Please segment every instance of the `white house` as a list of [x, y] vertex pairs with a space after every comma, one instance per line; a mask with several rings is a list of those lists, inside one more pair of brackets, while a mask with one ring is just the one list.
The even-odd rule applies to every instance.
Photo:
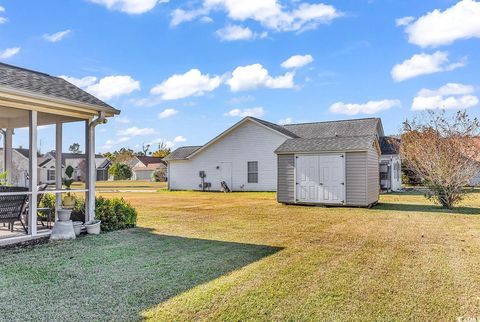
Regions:
[[[65, 178], [65, 168], [71, 165], [74, 170], [73, 179], [79, 181], [86, 181], [86, 155], [79, 153], [62, 153], [62, 174]], [[56, 162], [55, 151], [52, 151], [45, 154], [39, 161], [39, 182], [52, 184], [55, 182]], [[111, 164], [109, 160], [101, 155], [95, 155], [96, 177], [96, 181], [104, 181], [108, 180], [108, 170]]]
[[[284, 133], [283, 127], [248, 116], [203, 146], [196, 146], [182, 147], [177, 149], [164, 159], [168, 164], [168, 187], [172, 190], [202, 190], [202, 181], [206, 190], [221, 190], [222, 180], [232, 191], [277, 191], [277, 157], [274, 150], [290, 137]], [[204, 178], [200, 178], [200, 172], [205, 174]]]
[[158, 170], [162, 170], [166, 169], [166, 163], [163, 159], [159, 157], [149, 156], [135, 156], [127, 163], [132, 169], [133, 175], [131, 180], [151, 180], [154, 173]]
[[[16, 186], [27, 186], [28, 184], [29, 155], [29, 149], [18, 148], [16, 149], [12, 149], [12, 162], [13, 166], [11, 172], [11, 176], [9, 184]], [[4, 154], [4, 149], [0, 147], [0, 169], [5, 172], [4, 159], [5, 159]]]
[[402, 187], [402, 182], [401, 161], [399, 149], [400, 145], [400, 139], [393, 137], [386, 137], [380, 137], [380, 145], [382, 153], [380, 159], [380, 185], [382, 190], [387, 191], [399, 191]]
[[[231, 191], [278, 191], [279, 202], [296, 203], [308, 199], [308, 203], [340, 203], [346, 205], [368, 206], [377, 202], [380, 188], [380, 159], [390, 162], [392, 174], [391, 190], [399, 188], [401, 183], [399, 154], [385, 150], [385, 156], [381, 155], [380, 140], [384, 135], [381, 120], [377, 118], [281, 125], [250, 117], [246, 117], [203, 146], [190, 146], [178, 148], [163, 160], [168, 161], [169, 190], [222, 190], [222, 181]], [[327, 183], [322, 181], [332, 171], [338, 174], [333, 181], [328, 183], [329, 194], [332, 198], [328, 202], [321, 198], [317, 198], [327, 187]], [[302, 198], [296, 192], [295, 183], [299, 187], [303, 184], [311, 186], [313, 192], [309, 198]], [[297, 163], [304, 159], [311, 163], [308, 169]], [[308, 172], [310, 180], [306, 181], [299, 177]]]

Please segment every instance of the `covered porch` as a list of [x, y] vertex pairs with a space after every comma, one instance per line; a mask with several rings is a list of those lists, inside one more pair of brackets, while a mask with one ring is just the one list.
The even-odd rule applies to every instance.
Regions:
[[[85, 194], [85, 221], [92, 221], [95, 216], [95, 179], [96, 175], [95, 154], [95, 127], [106, 122], [106, 118], [118, 114], [119, 111], [77, 87], [60, 78], [10, 65], [0, 64], [0, 125], [2, 140], [2, 157], [0, 170], [6, 174], [0, 188], [0, 245], [26, 241], [32, 239], [50, 235], [50, 228], [46, 222], [39, 221], [39, 215], [43, 217], [38, 208], [39, 199], [46, 193], [56, 194], [55, 206], [57, 211], [62, 205], [62, 193], [68, 192], [63, 187], [62, 151], [64, 123], [83, 122], [84, 133], [78, 133], [79, 139], [84, 137], [86, 154], [86, 179], [84, 188], [68, 190], [71, 192]], [[40, 185], [39, 170], [38, 127], [52, 124], [55, 128], [55, 184], [46, 188]], [[21, 128], [28, 128], [28, 151], [23, 150], [24, 160], [15, 160], [18, 153], [14, 148], [13, 143], [15, 132]], [[51, 214], [52, 222], [56, 216], [56, 211]]]

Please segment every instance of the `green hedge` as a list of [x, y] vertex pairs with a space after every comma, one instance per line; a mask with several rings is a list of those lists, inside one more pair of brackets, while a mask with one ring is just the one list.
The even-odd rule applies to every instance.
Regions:
[[[106, 232], [136, 227], [137, 217], [137, 212], [131, 205], [122, 198], [117, 198], [109, 199], [101, 197], [96, 197], [96, 207], [95, 218], [101, 221], [101, 229]], [[75, 207], [73, 208], [72, 215], [72, 220], [84, 221], [85, 215], [85, 200], [81, 198], [76, 197]], [[55, 195], [51, 194], [45, 194], [42, 199], [39, 207], [47, 207], [53, 210], [55, 209]]]

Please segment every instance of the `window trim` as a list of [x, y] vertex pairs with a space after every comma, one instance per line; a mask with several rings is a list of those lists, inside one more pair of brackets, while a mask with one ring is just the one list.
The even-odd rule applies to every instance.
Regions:
[[[259, 182], [259, 174], [258, 165], [258, 161], [247, 161], [247, 183], [252, 184], [258, 184]], [[250, 164], [254, 164], [256, 168], [256, 171], [250, 169]], [[251, 180], [250, 176], [252, 175], [256, 175], [256, 180]]]
[[[52, 168], [51, 169], [47, 169], [47, 181], [55, 181], [56, 179], [56, 169]], [[53, 172], [53, 179], [51, 179], [51, 175]]]

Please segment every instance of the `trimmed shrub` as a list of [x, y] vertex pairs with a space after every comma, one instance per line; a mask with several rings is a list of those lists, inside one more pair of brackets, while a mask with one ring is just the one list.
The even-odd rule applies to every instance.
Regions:
[[[136, 227], [137, 217], [137, 212], [131, 205], [122, 198], [107, 199], [102, 197], [96, 197], [96, 207], [95, 218], [101, 221], [101, 229], [106, 232], [130, 228]], [[75, 221], [85, 221], [85, 200], [75, 196], [76, 201], [72, 213], [71, 219]], [[45, 194], [40, 204], [41, 207], [55, 209], [55, 195], [51, 194]]]
[[107, 199], [102, 197], [96, 198], [96, 213], [95, 218], [102, 221], [101, 225], [102, 231], [111, 231], [124, 229], [128, 228], [132, 228], [136, 226], [137, 217], [137, 213], [135, 209], [127, 202], [122, 198]]

